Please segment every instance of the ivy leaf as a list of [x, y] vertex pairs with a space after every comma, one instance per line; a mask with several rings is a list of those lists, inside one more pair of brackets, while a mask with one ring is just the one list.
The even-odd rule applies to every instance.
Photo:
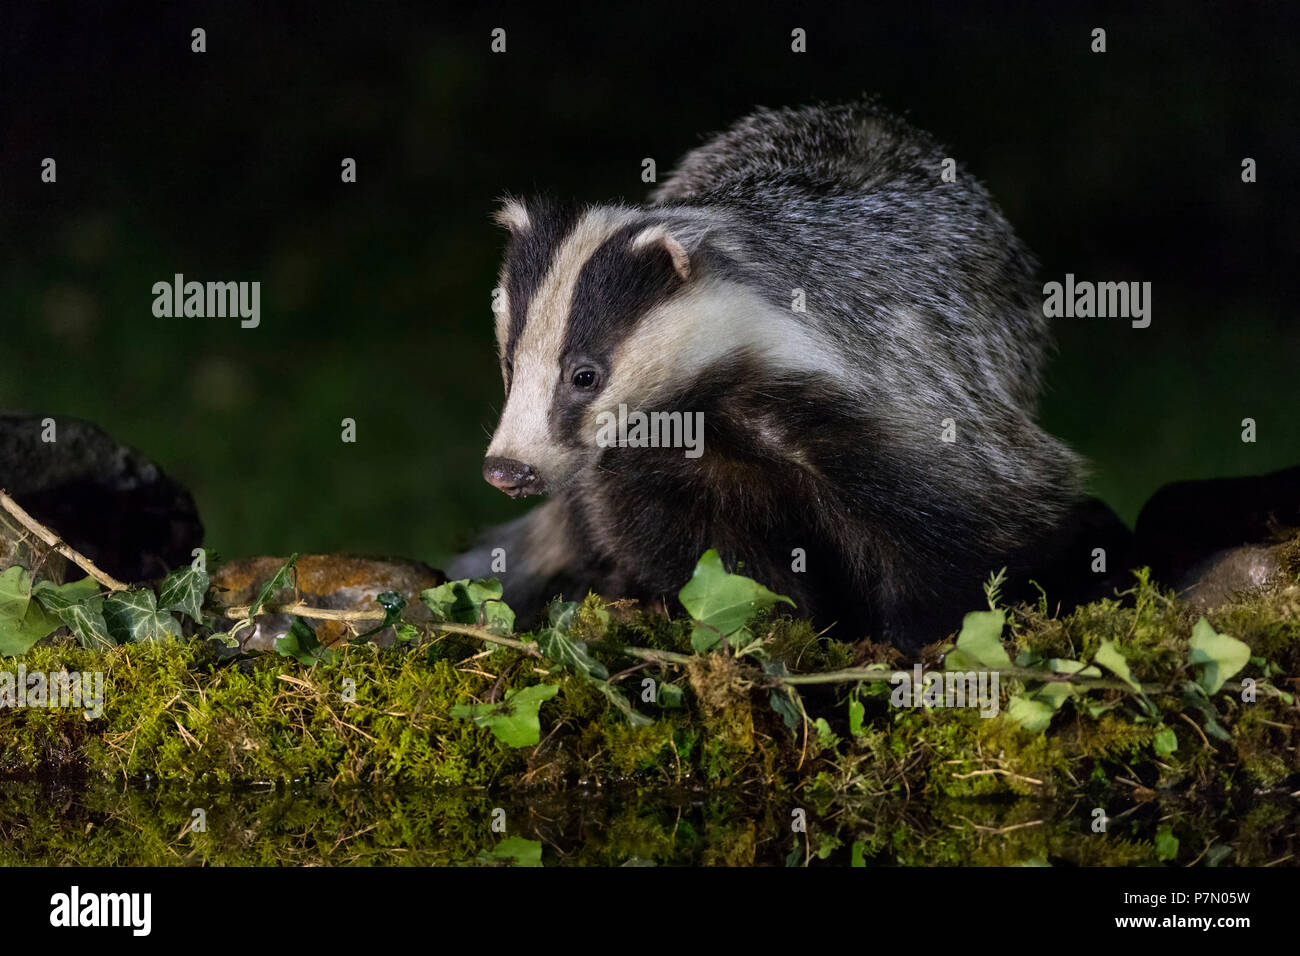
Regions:
[[[633, 726], [647, 726], [654, 721], [634, 709], [621, 690], [610, 683], [608, 669], [599, 661], [591, 657], [584, 642], [574, 640], [557, 625], [541, 630], [536, 636], [537, 647], [547, 659], [564, 669], [587, 679], [626, 717]], [[571, 623], [574, 614], [565, 611], [565, 605], [560, 605], [558, 610], [553, 605], [550, 619], [566, 624]]]
[[664, 682], [660, 682], [657, 689], [656, 700], [660, 707], [664, 709], [678, 709], [684, 706], [682, 689], [675, 684]]
[[57, 614], [83, 647], [90, 649], [100, 649], [114, 646], [103, 611], [104, 599], [96, 598], [89, 601], [73, 605]]
[[248, 621], [256, 616], [262, 607], [269, 601], [276, 591], [293, 586], [293, 580], [292, 573], [295, 566], [298, 554], [294, 552], [264, 586], [256, 599], [250, 607], [247, 617]]
[[1056, 709], [1051, 703], [1022, 692], [1015, 695], [1009, 699], [1007, 713], [1008, 718], [1017, 724], [1023, 729], [1032, 733], [1040, 733], [1048, 728]]
[[539, 708], [542, 702], [554, 697], [559, 689], [559, 684], [538, 684], [515, 691], [508, 691], [504, 701], [494, 704], [463, 704], [454, 706], [450, 712], [451, 716], [462, 719], [470, 719], [478, 726], [487, 728], [501, 741], [511, 747], [535, 746], [540, 740]]
[[324, 647], [317, 638], [313, 630], [302, 617], [295, 616], [291, 624], [289, 633], [275, 639], [275, 649], [280, 656], [293, 657], [301, 663], [309, 666], [319, 661], [328, 661], [334, 658], [334, 652]]
[[27, 570], [19, 566], [12, 566], [0, 574], [0, 655], [16, 656], [23, 654], [39, 641], [60, 627], [62, 622], [42, 606], [40, 602], [31, 600], [32, 594], [30, 576]]
[[689, 582], [679, 591], [679, 599], [696, 623], [692, 636], [692, 646], [699, 652], [715, 646], [723, 637], [731, 639], [733, 644], [738, 643], [734, 638], [757, 613], [768, 609], [781, 601], [794, 607], [795, 603], [788, 597], [776, 594], [750, 578], [727, 572], [717, 551], [710, 548], [700, 559]]
[[206, 570], [196, 570], [192, 565], [171, 571], [163, 580], [159, 588], [158, 600], [160, 605], [167, 610], [185, 613], [199, 625], [203, 624], [201, 608], [209, 586], [209, 577]]
[[25, 616], [31, 596], [31, 584], [29, 572], [25, 568], [15, 565], [4, 570], [0, 575], [0, 624], [21, 621]]
[[38, 642], [58, 629], [62, 623], [59, 618], [46, 612], [37, 602], [31, 602], [23, 618], [18, 621], [0, 620], [0, 655], [17, 656], [23, 654]]
[[1250, 659], [1251, 653], [1249, 646], [1243, 642], [1226, 634], [1217, 633], [1205, 618], [1201, 617], [1194, 627], [1189, 644], [1189, 663], [1198, 669], [1197, 683], [1210, 695], [1216, 693], [1226, 681], [1239, 672]]
[[502, 599], [503, 589], [498, 578], [487, 579], [467, 579], [448, 582], [435, 588], [425, 590], [421, 594], [421, 599], [433, 612], [436, 620], [471, 625], [482, 624], [495, 633], [505, 636], [514, 632], [515, 614]]
[[994, 669], [1010, 667], [1012, 662], [1001, 640], [1001, 634], [1005, 621], [1005, 613], [1000, 610], [969, 612], [963, 619], [962, 627], [956, 642], [956, 649], [945, 657], [945, 670], [967, 670]]
[[1183, 684], [1182, 700], [1191, 708], [1200, 712], [1205, 722], [1205, 730], [1208, 735], [1224, 742], [1232, 742], [1232, 736], [1222, 725], [1219, 721], [1217, 711], [1205, 691], [1198, 683], [1188, 681]]
[[1094, 656], [1094, 661], [1113, 673], [1137, 693], [1142, 694], [1141, 688], [1134, 678], [1129, 667], [1126, 659], [1111, 641], [1103, 641]]
[[56, 614], [63, 609], [99, 595], [100, 585], [93, 579], [88, 577], [81, 580], [60, 585], [56, 585], [46, 580], [36, 581], [32, 588], [32, 597], [40, 601], [46, 610]]
[[[782, 684], [772, 689], [769, 699], [770, 706], [780, 715], [787, 727], [796, 732], [804, 717], [804, 712], [801, 699], [796, 688], [791, 685]], [[789, 676], [789, 671], [783, 661], [764, 660], [763, 669], [768, 676]]]
[[102, 612], [108, 634], [117, 643], [159, 642], [169, 638], [182, 638], [179, 622], [167, 612], [158, 610], [154, 593], [146, 588], [136, 591], [118, 592], [104, 600]]
[[100, 596], [98, 583], [89, 577], [80, 581], [57, 586], [47, 581], [38, 581], [33, 590], [33, 596], [49, 611], [59, 618], [62, 623], [67, 626], [82, 646], [88, 648], [102, 648], [115, 646], [103, 614], [104, 598]]
[[[369, 630], [350, 639], [350, 643], [356, 644], [361, 643], [371, 636], [390, 626], [396, 627], [400, 621], [402, 612], [407, 605], [406, 600], [397, 592], [389, 590], [379, 593], [376, 597], [376, 601], [385, 610], [385, 615], [381, 623]], [[397, 637], [401, 642], [401, 633]]]

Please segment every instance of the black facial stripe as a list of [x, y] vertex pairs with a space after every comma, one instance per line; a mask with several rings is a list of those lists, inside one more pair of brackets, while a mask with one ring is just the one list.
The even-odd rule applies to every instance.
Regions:
[[668, 297], [682, 282], [673, 269], [671, 257], [661, 245], [653, 244], [634, 251], [631, 247], [632, 239], [650, 225], [642, 221], [622, 227], [611, 235], [584, 264], [577, 280], [564, 342], [564, 352], [607, 357], [634, 327], [641, 316]]
[[525, 203], [530, 223], [529, 228], [513, 234], [506, 250], [506, 260], [508, 276], [507, 293], [510, 311], [505, 356], [508, 362], [512, 361], [516, 346], [525, 324], [531, 300], [543, 280], [560, 245], [579, 221], [579, 209], [576, 205], [557, 202], [547, 197], [538, 197]]
[[576, 393], [569, 382], [574, 371], [588, 363], [603, 377], [608, 376], [610, 359], [619, 344], [635, 327], [640, 318], [668, 297], [682, 284], [667, 250], [655, 243], [634, 251], [631, 246], [633, 238], [653, 223], [641, 221], [617, 229], [584, 263], [576, 282], [562, 352], [567, 361], [562, 367], [551, 407], [551, 431], [560, 440], [581, 445], [583, 436], [577, 434], [586, 407], [601, 389]]

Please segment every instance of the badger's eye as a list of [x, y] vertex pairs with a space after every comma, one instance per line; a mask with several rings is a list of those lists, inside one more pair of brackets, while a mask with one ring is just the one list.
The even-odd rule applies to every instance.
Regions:
[[572, 379], [572, 384], [577, 388], [585, 390], [592, 389], [597, 385], [598, 379], [597, 373], [594, 369], [588, 368], [581, 368], [574, 373]]

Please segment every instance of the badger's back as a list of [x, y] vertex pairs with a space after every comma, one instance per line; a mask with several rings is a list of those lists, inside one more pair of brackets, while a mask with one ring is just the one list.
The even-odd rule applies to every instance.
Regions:
[[657, 206], [711, 210], [743, 221], [738, 256], [773, 302], [789, 309], [794, 287], [804, 291], [808, 317], [857, 359], [865, 377], [937, 407], [968, 404], [973, 393], [1034, 413], [1048, 341], [1047, 324], [1033, 292], [1033, 261], [983, 185], [957, 163], [953, 182], [940, 177], [948, 155], [933, 138], [869, 102], [756, 111], [688, 154], [651, 198]]
[[930, 178], [925, 165], [944, 155], [931, 137], [869, 103], [757, 110], [685, 156], [667, 180], [651, 195], [654, 203], [748, 204], [783, 194], [806, 197], [860, 194], [875, 188], [902, 185], [905, 180]]

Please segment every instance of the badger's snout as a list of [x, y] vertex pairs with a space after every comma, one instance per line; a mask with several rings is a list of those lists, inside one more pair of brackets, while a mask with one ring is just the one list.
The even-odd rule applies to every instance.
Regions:
[[543, 483], [540, 477], [532, 467], [514, 459], [493, 456], [485, 459], [483, 473], [485, 481], [514, 498], [541, 493], [543, 489]]

